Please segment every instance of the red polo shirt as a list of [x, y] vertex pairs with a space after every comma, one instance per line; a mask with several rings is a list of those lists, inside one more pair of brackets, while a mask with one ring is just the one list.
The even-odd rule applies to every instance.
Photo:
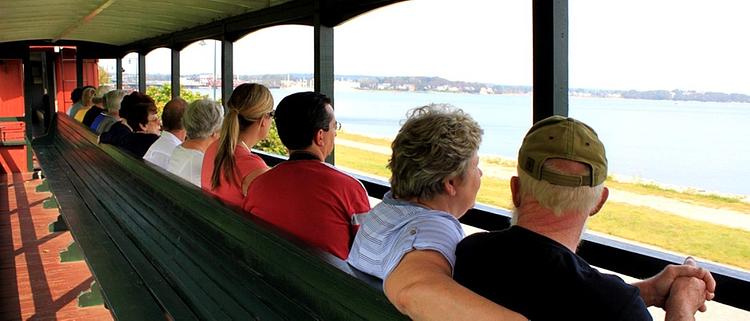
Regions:
[[255, 216], [297, 237], [306, 243], [329, 252], [342, 259], [346, 259], [358, 226], [355, 214], [367, 213], [370, 209], [367, 192], [358, 180], [332, 166], [304, 153], [295, 153], [289, 159], [256, 178], [251, 184], [243, 203], [243, 209]]

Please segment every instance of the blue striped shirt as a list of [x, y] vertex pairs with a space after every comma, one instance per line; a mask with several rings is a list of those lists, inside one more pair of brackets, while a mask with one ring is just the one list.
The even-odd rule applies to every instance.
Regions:
[[361, 225], [353, 243], [347, 262], [354, 267], [368, 274], [385, 279], [398, 264], [405, 254], [413, 250], [433, 250], [442, 254], [453, 268], [455, 261], [455, 251], [457, 244], [464, 238], [464, 233], [457, 219], [449, 213], [430, 209], [417, 204], [392, 198], [391, 192], [387, 192], [382, 202], [374, 207], [368, 214], [363, 216]]

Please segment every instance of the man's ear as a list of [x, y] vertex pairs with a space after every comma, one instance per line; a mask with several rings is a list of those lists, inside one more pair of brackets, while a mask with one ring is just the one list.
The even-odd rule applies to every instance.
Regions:
[[313, 143], [318, 146], [323, 146], [325, 142], [324, 135], [325, 137], [325, 132], [323, 129], [319, 129], [316, 133], [313, 139]]
[[516, 207], [520, 207], [521, 202], [520, 195], [520, 180], [518, 176], [513, 176], [510, 181], [510, 186], [512, 195], [512, 199], [515, 206]]
[[140, 130], [141, 131], [146, 131], [147, 127], [142, 124], [138, 123]]
[[589, 216], [593, 216], [599, 212], [605, 203], [607, 201], [609, 192], [607, 187], [604, 187], [601, 196], [599, 203], [597, 205]]

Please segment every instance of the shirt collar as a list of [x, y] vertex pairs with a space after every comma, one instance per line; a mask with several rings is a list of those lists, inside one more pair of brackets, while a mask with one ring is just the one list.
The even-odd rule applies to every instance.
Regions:
[[288, 161], [303, 160], [315, 160], [320, 161], [320, 159], [315, 155], [309, 152], [305, 151], [295, 151], [290, 154]]

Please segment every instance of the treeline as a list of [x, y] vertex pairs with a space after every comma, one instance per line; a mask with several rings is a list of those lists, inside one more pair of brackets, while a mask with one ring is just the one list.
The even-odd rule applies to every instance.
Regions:
[[437, 91], [490, 94], [527, 94], [531, 93], [531, 86], [517, 86], [499, 85], [475, 82], [455, 81], [448, 80], [440, 77], [385, 77], [363, 76], [336, 76], [339, 79], [359, 82], [360, 89], [377, 90], [392, 90], [415, 91]]
[[615, 97], [629, 99], [664, 100], [685, 101], [718, 102], [735, 102], [750, 103], [750, 95], [735, 93], [705, 92], [677, 90], [657, 90], [643, 91], [629, 90], [625, 91], [621, 90], [607, 90], [585, 89], [570, 89], [571, 94], [575, 96], [582, 96], [612, 98]]
[[[453, 81], [439, 77], [408, 77], [404, 76], [392, 77], [384, 77], [361, 75], [335, 75], [336, 80], [350, 81], [358, 83], [358, 88], [365, 90], [422, 91], [454, 92], [490, 94], [529, 94], [533, 91], [531, 86], [509, 86], [475, 82]], [[694, 101], [709, 102], [735, 102], [750, 103], [750, 95], [735, 93], [707, 92], [701, 92], [689, 90], [651, 90], [647, 91], [625, 90], [615, 90], [572, 88], [569, 93], [573, 96], [657, 100]], [[304, 73], [292, 73], [288, 74], [241, 75], [237, 77], [242, 81], [251, 81], [260, 82], [273, 88], [282, 86], [285, 81], [300, 82], [313, 80], [313, 75]], [[148, 75], [149, 79], [158, 80], [169, 80], [169, 75]], [[197, 78], [198, 75], [186, 75], [187, 78]]]

